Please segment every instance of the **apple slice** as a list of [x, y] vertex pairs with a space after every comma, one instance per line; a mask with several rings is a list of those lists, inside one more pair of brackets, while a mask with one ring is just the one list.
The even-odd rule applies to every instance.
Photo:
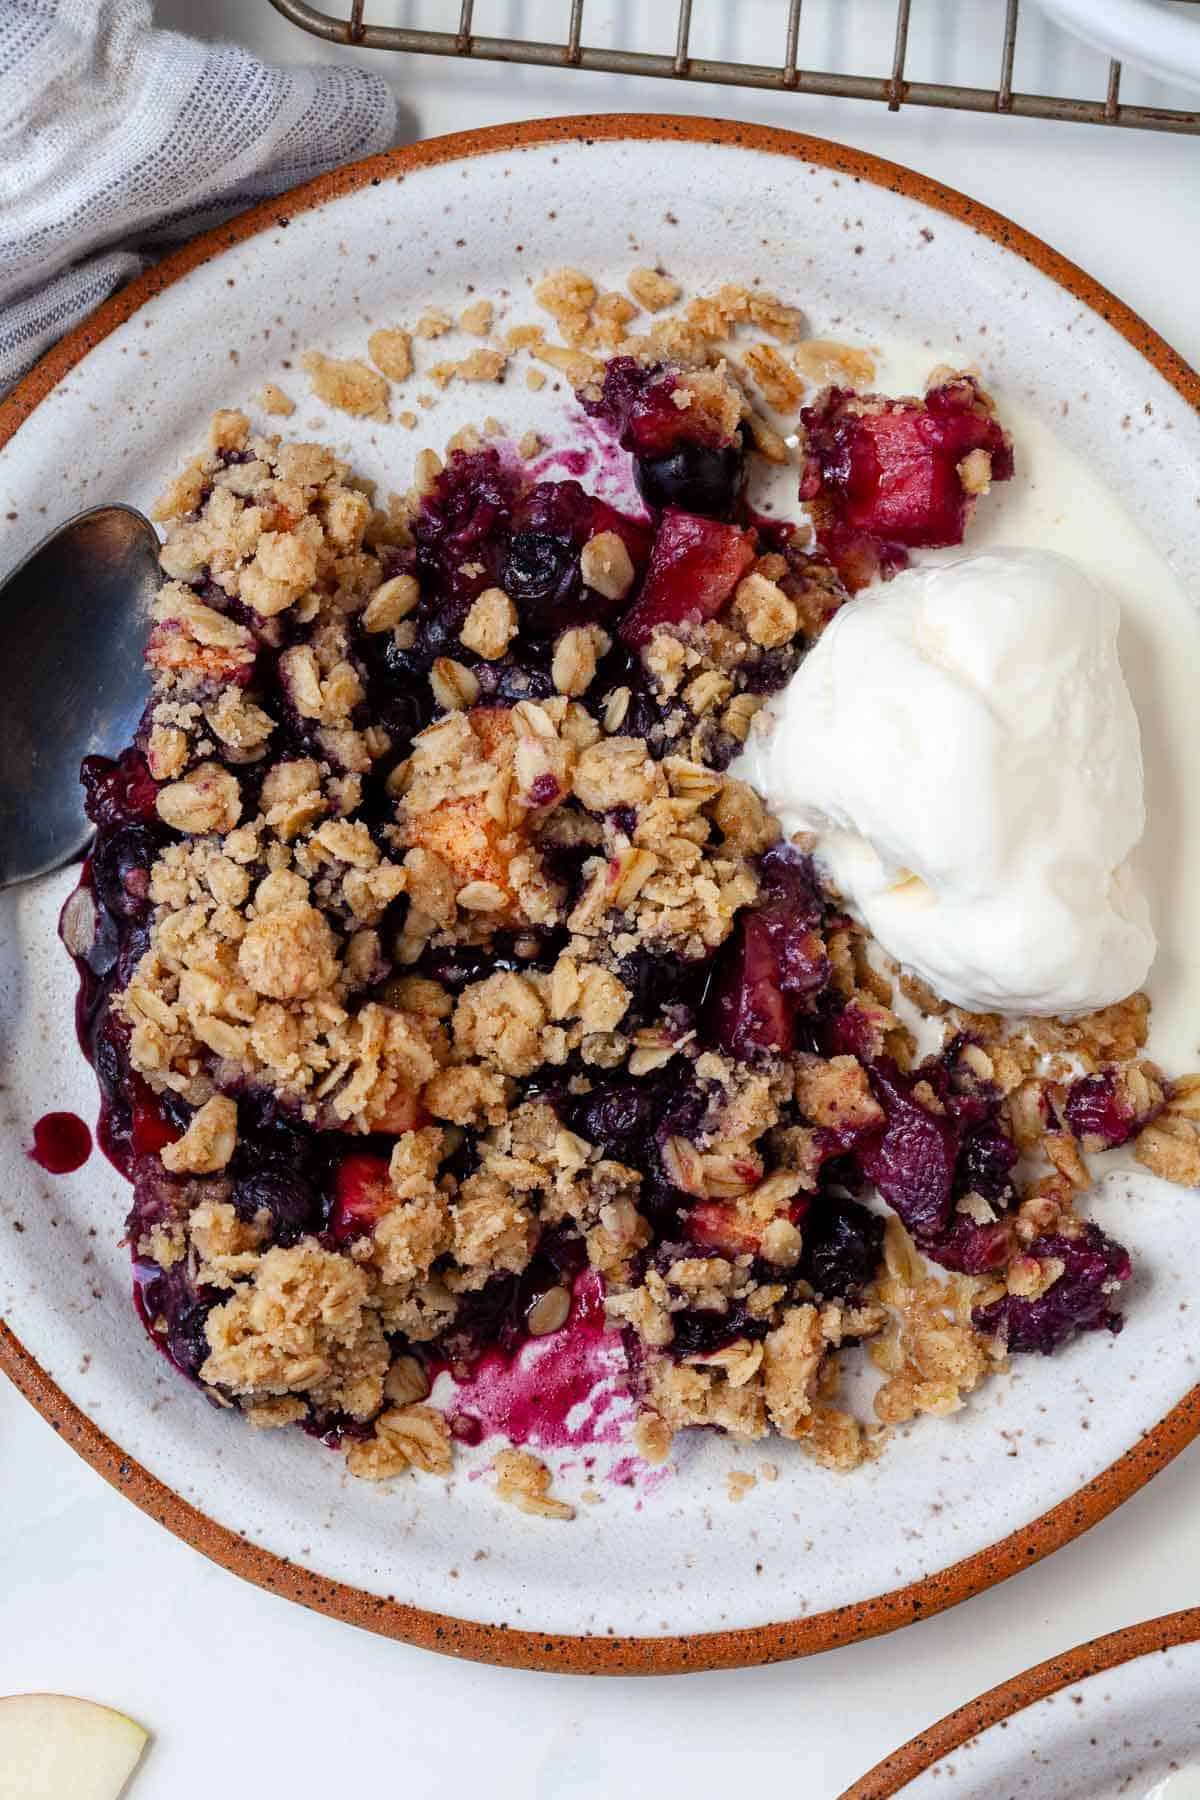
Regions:
[[390, 1179], [388, 1160], [368, 1153], [353, 1153], [342, 1158], [337, 1167], [335, 1179], [335, 1198], [330, 1224], [334, 1238], [339, 1245], [371, 1231], [383, 1217], [401, 1203], [399, 1194]]
[[148, 1741], [148, 1732], [126, 1715], [87, 1700], [52, 1694], [28, 1694], [0, 1698], [0, 1794], [21, 1800], [118, 1800]]
[[648, 641], [657, 625], [677, 625], [692, 614], [709, 621], [720, 613], [754, 560], [756, 539], [755, 532], [668, 506], [661, 515], [642, 591], [616, 627], [623, 642], [639, 648]]

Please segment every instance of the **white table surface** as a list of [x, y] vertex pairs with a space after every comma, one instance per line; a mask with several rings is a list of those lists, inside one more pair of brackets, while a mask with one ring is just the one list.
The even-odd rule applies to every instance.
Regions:
[[[1200, 1449], [1192, 1449], [1112, 1518], [1041, 1566], [928, 1623], [882, 1639], [772, 1669], [649, 1680], [533, 1675], [459, 1664], [331, 1622], [243, 1584], [174, 1539], [115, 1494], [0, 1379], [0, 1693], [45, 1690], [86, 1694], [132, 1712], [154, 1732], [154, 1744], [131, 1790], [132, 1800], [312, 1800], [332, 1792], [436, 1792], [441, 1800], [525, 1800], [543, 1794], [590, 1800], [630, 1789], [664, 1800], [775, 1790], [827, 1800], [908, 1736], [979, 1691], [1072, 1644], [1139, 1619], [1200, 1601]], [[593, 110], [690, 110], [796, 126], [890, 156], [961, 187], [1044, 236], [1127, 299], [1194, 363], [1200, 364], [1200, 140], [930, 112], [890, 115], [880, 107], [619, 78], [375, 57], [368, 59], [398, 85], [407, 138], [508, 119]], [[981, 58], [998, 44], [1000, 0], [915, 0], [912, 74], [994, 84]], [[335, 53], [287, 25], [261, 0], [158, 0], [162, 23], [237, 40], [268, 56], [301, 60]], [[868, 69], [888, 62], [892, 13], [888, 0], [807, 0], [804, 53], [811, 63]], [[780, 0], [697, 0], [698, 33], [743, 57], [773, 57]], [[1017, 86], [1033, 87], [1040, 70], [1102, 93], [1103, 63], [1045, 26], [1027, 0]], [[551, 31], [567, 0], [479, 0], [477, 29]], [[673, 7], [589, 0], [587, 37], [598, 42], [614, 21], [667, 19]], [[429, 24], [457, 15], [457, 0], [375, 0], [375, 16]], [[1127, 97], [1186, 106], [1186, 97], [1133, 78]]]

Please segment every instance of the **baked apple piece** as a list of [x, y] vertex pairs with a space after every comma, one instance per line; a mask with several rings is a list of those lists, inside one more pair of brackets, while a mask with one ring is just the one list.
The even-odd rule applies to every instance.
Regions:
[[852, 591], [905, 565], [909, 549], [960, 545], [978, 499], [994, 481], [1007, 481], [1013, 474], [1012, 440], [996, 419], [990, 399], [973, 376], [958, 374], [930, 388], [923, 401], [859, 394], [834, 386], [800, 415], [807, 434], [807, 454], [801, 478], [800, 499], [810, 505], [819, 540]]

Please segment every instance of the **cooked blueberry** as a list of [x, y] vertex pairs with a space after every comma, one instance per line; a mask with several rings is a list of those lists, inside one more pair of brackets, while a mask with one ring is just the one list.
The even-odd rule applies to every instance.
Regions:
[[171, 1359], [183, 1373], [195, 1380], [211, 1351], [204, 1326], [214, 1301], [210, 1291], [209, 1297], [193, 1286], [181, 1264], [156, 1276], [146, 1289], [147, 1312], [165, 1321], [165, 1348]]
[[1037, 1262], [1055, 1261], [1062, 1271], [1038, 1299], [1007, 1295], [989, 1306], [974, 1309], [972, 1322], [982, 1334], [1001, 1336], [1010, 1352], [1022, 1351], [1049, 1354], [1079, 1332], [1104, 1329], [1116, 1334], [1124, 1323], [1113, 1303], [1119, 1289], [1129, 1278], [1132, 1266], [1126, 1249], [1089, 1221], [1075, 1238], [1052, 1234], [1036, 1240], [1029, 1253]]
[[232, 1190], [231, 1201], [240, 1218], [251, 1222], [262, 1209], [269, 1214], [272, 1241], [285, 1246], [293, 1243], [306, 1231], [316, 1229], [320, 1222], [320, 1202], [310, 1182], [298, 1173], [267, 1169], [237, 1181]]
[[432, 693], [426, 682], [419, 686], [409, 683], [400, 691], [388, 695], [378, 707], [380, 721], [392, 740], [393, 751], [405, 752], [414, 736], [431, 722], [434, 709]]
[[538, 1247], [538, 1258], [545, 1258], [558, 1276], [568, 1280], [572, 1279], [587, 1266], [587, 1254], [585, 1242], [581, 1236], [571, 1236], [561, 1231], [552, 1231], [545, 1234]]
[[104, 1096], [113, 1096], [120, 1092], [128, 1076], [128, 1028], [123, 1020], [116, 1020], [106, 1005], [96, 1013], [90, 1040], [90, 1056]]
[[745, 459], [740, 443], [717, 447], [692, 441], [684, 441], [665, 455], [636, 458], [635, 471], [638, 488], [648, 505], [657, 510], [670, 506], [692, 513], [722, 519], [731, 517], [742, 489], [745, 477]]
[[652, 1143], [661, 1108], [654, 1086], [648, 1081], [614, 1081], [599, 1086], [571, 1106], [571, 1128], [604, 1150], [605, 1155], [636, 1167]]
[[672, 1354], [677, 1358], [711, 1354], [737, 1338], [755, 1339], [764, 1336], [768, 1326], [761, 1320], [753, 1318], [742, 1305], [734, 1305], [722, 1311], [703, 1309], [689, 1309], [672, 1315], [674, 1338], [671, 1346]]
[[381, 575], [385, 581], [403, 573], [411, 574], [415, 572], [415, 554], [411, 546], [402, 546], [382, 545], [377, 552], [379, 558]]
[[460, 596], [449, 595], [423, 598], [413, 618], [415, 635], [411, 644], [397, 643], [391, 635], [386, 638], [383, 653], [383, 666], [396, 694], [402, 698], [410, 697], [414, 678], [425, 675], [437, 657], [461, 653], [459, 635], [468, 614], [473, 596], [468, 593]]
[[512, 656], [497, 664], [482, 664], [476, 671], [482, 697], [497, 703], [513, 705], [525, 700], [537, 701], [550, 697], [555, 691], [550, 669], [528, 653], [531, 647], [525, 646], [525, 653], [520, 659]]
[[143, 955], [149, 947], [151, 930], [151, 917], [148, 911], [140, 916], [122, 921], [121, 946], [113, 978], [113, 987], [120, 988], [128, 983]]
[[168, 1315], [167, 1344], [172, 1359], [186, 1375], [196, 1378], [211, 1349], [205, 1331], [205, 1325], [211, 1306], [197, 1298], [189, 1303], [181, 1303], [174, 1312]]
[[1065, 1115], [1068, 1128], [1087, 1150], [1097, 1151], [1125, 1144], [1156, 1117], [1165, 1102], [1159, 1086], [1148, 1087], [1144, 1082], [1133, 1088], [1118, 1069], [1106, 1069], [1094, 1074], [1081, 1077], [1070, 1085], [1065, 1104]]
[[884, 1219], [851, 1200], [832, 1196], [820, 1196], [804, 1216], [802, 1230], [803, 1250], [798, 1272], [822, 1299], [847, 1299], [853, 1297], [874, 1275], [881, 1259], [884, 1230]]
[[795, 672], [803, 652], [802, 642], [797, 638], [789, 644], [775, 649], [757, 651], [751, 654], [741, 668], [741, 683], [747, 694], [770, 695], [779, 691]]
[[80, 779], [85, 791], [85, 810], [89, 819], [98, 827], [113, 826], [129, 823], [157, 823], [156, 799], [157, 787], [141, 754], [130, 747], [115, 760], [100, 756], [90, 756], [84, 759], [80, 771]]
[[798, 927], [809, 928], [819, 923], [823, 917], [824, 906], [815, 869], [811, 857], [804, 856], [789, 844], [779, 844], [764, 852], [757, 862], [763, 902], [793, 918]]
[[462, 1296], [453, 1327], [445, 1339], [446, 1352], [452, 1360], [470, 1363], [488, 1350], [498, 1348], [506, 1352], [513, 1351], [525, 1336], [525, 1324], [521, 1304], [521, 1282], [515, 1274], [501, 1274], [490, 1278], [481, 1288]]
[[646, 740], [650, 753], [658, 757], [669, 744], [668, 739], [656, 744], [652, 736], [657, 727], [661, 727], [662, 715], [660, 706], [654, 695], [649, 691], [642, 680], [636, 680], [631, 687], [630, 700], [621, 728], [623, 734]]
[[529, 531], [548, 534], [580, 549], [594, 531], [593, 516], [597, 503], [576, 479], [560, 481], [546, 481], [534, 486], [520, 507], [514, 522], [517, 536]]
[[577, 598], [581, 585], [578, 555], [570, 541], [543, 531], [526, 530], [513, 534], [502, 570], [501, 584], [519, 611], [532, 625], [550, 628], [556, 614]]
[[154, 827], [141, 824], [128, 824], [100, 833], [92, 857], [92, 874], [97, 894], [103, 906], [111, 913], [122, 919], [131, 919], [147, 912], [150, 906], [150, 871], [161, 850], [164, 834]]
[[[620, 978], [633, 995], [632, 1008], [638, 1016], [650, 1019], [669, 1007], [674, 1006], [688, 1016], [700, 1004], [709, 980], [711, 965], [707, 959], [688, 960], [672, 954], [633, 952], [621, 961], [618, 971]], [[690, 1018], [681, 1030], [690, 1029]]]
[[440, 983], [454, 992], [488, 974], [532, 968], [551, 968], [565, 942], [566, 932], [541, 927], [526, 929], [519, 934], [520, 954], [517, 949], [518, 934], [497, 931], [488, 944], [433, 945], [426, 949], [415, 966], [416, 972]]
[[426, 495], [412, 527], [416, 546], [416, 567], [425, 588], [440, 595], [469, 601], [494, 581], [510, 526], [518, 489], [518, 479], [507, 471], [496, 451], [490, 448], [469, 453], [455, 452]]
[[958, 1194], [977, 1193], [991, 1203], [1006, 1202], [1012, 1193], [1011, 1172], [1018, 1159], [1018, 1148], [994, 1120], [986, 1120], [971, 1129], [964, 1138], [955, 1173], [955, 1189]]

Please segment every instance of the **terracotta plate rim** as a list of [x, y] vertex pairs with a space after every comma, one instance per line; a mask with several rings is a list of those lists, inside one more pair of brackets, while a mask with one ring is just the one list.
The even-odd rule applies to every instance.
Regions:
[[[1200, 1433], [1199, 1383], [1136, 1445], [1077, 1492], [1009, 1537], [912, 1584], [845, 1607], [761, 1627], [657, 1637], [573, 1636], [478, 1623], [415, 1607], [310, 1572], [214, 1522], [132, 1459], [67, 1397], [9, 1328], [0, 1320], [0, 1369], [86, 1462], [149, 1516], [232, 1573], [322, 1613], [425, 1648], [488, 1663], [561, 1672], [621, 1674], [703, 1671], [764, 1664], [827, 1650], [933, 1616], [1041, 1560], [1091, 1527], [1136, 1492]], [[93, 347], [164, 289], [231, 247], [343, 194], [465, 158], [567, 142], [677, 140], [786, 155], [892, 191], [953, 217], [1036, 267], [1119, 332], [1200, 413], [1200, 376], [1141, 318], [1083, 270], [1006, 217], [931, 178], [871, 154], [835, 142], [777, 128], [673, 115], [615, 113], [529, 121], [450, 134], [354, 162], [258, 205], [182, 247], [116, 294], [42, 358], [0, 405], [0, 448], [29, 420], [52, 389]], [[895, 1786], [869, 1788], [859, 1784], [848, 1799], [895, 1793]]]
[[1132, 1625], [1089, 1641], [1021, 1673], [958, 1708], [887, 1757], [840, 1796], [840, 1800], [889, 1800], [903, 1793], [908, 1785], [983, 1732], [1082, 1681], [1145, 1656], [1200, 1641], [1200, 1607], [1185, 1609]]

